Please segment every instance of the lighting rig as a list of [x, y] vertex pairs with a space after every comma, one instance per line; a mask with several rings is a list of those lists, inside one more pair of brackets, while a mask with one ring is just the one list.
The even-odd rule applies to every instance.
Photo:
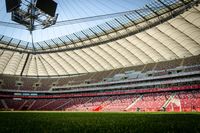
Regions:
[[13, 21], [20, 24], [24, 26], [31, 32], [34, 30], [37, 25], [41, 25], [43, 29], [51, 26], [55, 24], [57, 20], [58, 16], [58, 14], [56, 14], [57, 3], [52, 0], [6, 0], [6, 9], [9, 14], [11, 11], [11, 17], [12, 21]]

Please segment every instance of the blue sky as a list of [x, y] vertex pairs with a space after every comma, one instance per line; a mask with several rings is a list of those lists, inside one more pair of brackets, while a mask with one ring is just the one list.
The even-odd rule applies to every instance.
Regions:
[[[73, 19], [100, 15], [114, 13], [120, 12], [127, 11], [140, 8], [154, 0], [55, 0], [58, 4], [57, 13], [59, 13], [58, 21], [68, 20]], [[66, 35], [86, 29], [90, 27], [92, 27], [98, 24], [104, 23], [104, 22], [110, 20], [108, 19], [104, 20], [101, 20], [95, 21], [76, 24], [64, 26], [56, 27], [52, 27], [45, 29], [41, 30], [37, 30], [33, 32], [34, 40], [34, 42], [38, 42]], [[31, 39], [29, 31], [13, 28], [7, 27], [0, 25], [0, 34], [3, 35], [26, 41], [31, 42]], [[6, 13], [5, 0], [0, 0], [0, 21], [6, 22], [10, 22], [12, 23], [10, 13]]]

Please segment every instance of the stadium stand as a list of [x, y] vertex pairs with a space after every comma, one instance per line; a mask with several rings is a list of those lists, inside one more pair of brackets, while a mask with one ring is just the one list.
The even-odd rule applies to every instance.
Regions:
[[[77, 111], [131, 111], [153, 112], [158, 111], [183, 111], [187, 112], [196, 111], [200, 111], [200, 91], [199, 90], [195, 91], [190, 91], [170, 92], [152, 93], [148, 94], [144, 94], [138, 95], [139, 94], [110, 96], [94, 97], [71, 98], [61, 99], [42, 99], [34, 100], [30, 99], [26, 100], [20, 100], [4, 99], [4, 101], [7, 107], [7, 109], [22, 110], [54, 110]], [[1, 100], [1, 109], [4, 108]]]
[[37, 89], [35, 90], [48, 90], [51, 86], [52, 88], [52, 84], [56, 82], [57, 79], [53, 78], [44, 78], [46, 79], [41, 79], [39, 82], [41, 85], [37, 87], [36, 85]]
[[1, 80], [3, 81], [2, 86], [2, 88], [13, 89], [18, 89], [18, 87], [16, 85], [16, 80], [17, 82], [19, 78], [18, 77], [14, 77], [6, 76]]
[[176, 112], [182, 111], [186, 112], [199, 111], [200, 109], [200, 91], [198, 90], [199, 91], [183, 92], [177, 92], [174, 98], [175, 99], [171, 101], [166, 108], [169, 111], [178, 111]]
[[38, 82], [38, 79], [36, 78], [30, 78], [22, 77], [21, 79], [23, 83], [23, 84], [20, 88], [20, 90], [34, 90], [37, 88], [33, 85]]
[[105, 106], [104, 106], [102, 110], [107, 112], [108, 111], [126, 111], [129, 106], [137, 99], [140, 97], [137, 95], [126, 95], [124, 96], [112, 96], [112, 98], [110, 102], [110, 103]]
[[164, 70], [176, 68], [176, 67], [181, 65], [182, 60], [180, 59], [176, 60], [173, 60], [169, 62], [163, 62], [157, 63], [157, 64], [154, 70]]
[[0, 109], [6, 109], [6, 108], [3, 104], [4, 101], [1, 99], [0, 104]]
[[[49, 78], [35, 78], [27, 77], [29, 78], [24, 77], [20, 78], [21, 77], [15, 77], [7, 75], [6, 76], [2, 75], [1, 74], [0, 80], [4, 81], [3, 82], [3, 88], [18, 90], [41, 90], [39, 91], [45, 90], [43, 91], [48, 90], [53, 86], [74, 85], [83, 84], [87, 84], [99, 82], [112, 81], [113, 77], [117, 77], [118, 73], [119, 74], [124, 75], [127, 75], [121, 78], [125, 79], [131, 79], [131, 77], [127, 76], [129, 72], [129, 74], [132, 72], [139, 73], [137, 74], [141, 73], [142, 75], [136, 77], [138, 78], [141, 76], [143, 77], [144, 75], [151, 76], [156, 76], [169, 74], [173, 73], [182, 72], [199, 71], [200, 70], [199, 61], [200, 56], [198, 56], [191, 59], [191, 57], [182, 59], [182, 60], [174, 60], [165, 62], [161, 62], [156, 64], [150, 64], [141, 66], [131, 67], [127, 68], [127, 69], [123, 68], [110, 71], [92, 73], [90, 74], [85, 74], [81, 76], [64, 77], [56, 78], [57, 77]], [[183, 59], [186, 64], [186, 66], [181, 66], [181, 63]], [[21, 82], [23, 83], [19, 86], [16, 85], [17, 81]], [[138, 71], [140, 67], [145, 69], [142, 71]], [[114, 78], [114, 80], [118, 80], [116, 79], [118, 78]], [[55, 83], [54, 85], [52, 84]]]
[[166, 101], [167, 101], [170, 96], [170, 93], [166, 92], [165, 93], [161, 93], [149, 94], [144, 94], [141, 99], [137, 102], [136, 103], [132, 108], [135, 112], [139, 109], [140, 111], [149, 112], [161, 111], [162, 107]]
[[[179, 111], [190, 112], [194, 111], [200, 112], [200, 40], [199, 42], [200, 28], [199, 22], [200, 14], [200, 10], [199, 1], [185, 0], [181, 1], [165, 0], [166, 4], [159, 0], [153, 4], [145, 7], [149, 12], [144, 13], [144, 16], [136, 12], [139, 16], [134, 19], [125, 15], [127, 22], [120, 23], [121, 20], [115, 19], [120, 26], [113, 27], [109, 25], [105, 26], [110, 28], [104, 31], [101, 26], [96, 26], [101, 32], [97, 33], [90, 29], [89, 30], [94, 36], [83, 38], [69, 39], [72, 43], [69, 44], [63, 40], [61, 44], [56, 44], [53, 48], [35, 49], [34, 54], [30, 50], [25, 49], [16, 47], [15, 51], [10, 43], [12, 39], [2, 47], [0, 57], [0, 110], [15, 110], [64, 111], [92, 111], [96, 112], [100, 111], [105, 112], [119, 111], [130, 112], [148, 112], [169, 111], [181, 112]], [[161, 6], [156, 10], [152, 12], [152, 5]], [[96, 42], [94, 46], [88, 47], [93, 41]], [[5, 36], [1, 36], [0, 43], [5, 44], [1, 41]], [[53, 43], [58, 42], [52, 39]]]

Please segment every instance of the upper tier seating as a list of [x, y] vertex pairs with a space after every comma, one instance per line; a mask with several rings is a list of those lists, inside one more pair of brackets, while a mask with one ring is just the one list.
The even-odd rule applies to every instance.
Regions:
[[30, 78], [22, 77], [21, 81], [23, 82], [23, 86], [20, 87], [20, 90], [32, 90], [32, 91], [36, 89], [34, 86], [34, 84], [38, 82], [38, 79], [36, 78]]
[[[0, 75], [0, 80], [4, 82], [0, 85], [2, 89], [18, 90], [41, 90], [41, 91], [45, 90], [49, 90], [53, 85], [56, 86], [84, 84], [99, 82], [106, 81], [106, 77], [107, 78], [111, 79], [112, 82], [112, 78], [116, 75], [120, 73], [123, 74], [129, 71], [131, 71], [142, 72], [143, 76], [141, 76], [142, 79], [146, 73], [147, 77], [148, 75], [146, 72], [152, 71], [152, 76], [159, 76], [169, 74], [167, 73], [170, 73], [165, 70], [170, 69], [181, 66], [188, 66], [199, 65], [199, 66], [195, 66], [191, 68], [183, 68], [185, 72], [194, 71], [198, 71], [200, 70], [200, 55], [197, 56], [195, 56], [187, 58], [176, 60], [168, 61], [166, 62], [152, 63], [144, 65], [130, 67], [122, 68], [118, 68], [118, 69], [92, 73], [85, 74], [78, 76], [63, 77], [51, 78], [46, 77], [46, 78], [17, 77], [6, 75]], [[22, 82], [22, 86], [16, 86], [16, 81], [18, 81]], [[156, 73], [155, 71], [161, 71]], [[124, 78], [127, 79], [131, 79], [129, 78]]]
[[191, 57], [187, 58], [184, 58], [183, 65], [181, 66], [186, 66], [199, 65], [200, 63], [200, 55]]
[[163, 62], [157, 63], [157, 64], [154, 70], [163, 70], [176, 68], [176, 67], [181, 65], [182, 60], [180, 59], [176, 60], [174, 60], [167, 62]]
[[58, 80], [55, 78], [49, 78], [47, 79], [46, 77], [45, 79], [41, 79], [39, 83], [40, 83], [40, 86], [35, 89], [38, 90], [47, 90], [52, 87], [52, 83], [56, 82]]
[[19, 77], [18, 77], [4, 76], [2, 79], [3, 83], [2, 84], [2, 88], [5, 89], [10, 89], [11, 90], [18, 89], [18, 87], [16, 85], [16, 81], [20, 80], [19, 79]]

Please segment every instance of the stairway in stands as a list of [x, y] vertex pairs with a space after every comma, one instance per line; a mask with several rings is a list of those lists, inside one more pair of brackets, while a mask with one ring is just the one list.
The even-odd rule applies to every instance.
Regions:
[[172, 93], [170, 97], [169, 98], [162, 107], [163, 110], [165, 108], [166, 110], [167, 106], [171, 103], [171, 100], [172, 102], [174, 98], [176, 94], [177, 93]]
[[2, 98], [1, 101], [1, 102], [4, 108], [7, 109], [8, 109], [8, 107], [6, 103]]
[[140, 100], [142, 99], [143, 95], [140, 95], [137, 99], [133, 101], [133, 103], [128, 106], [125, 110], [128, 111]]

